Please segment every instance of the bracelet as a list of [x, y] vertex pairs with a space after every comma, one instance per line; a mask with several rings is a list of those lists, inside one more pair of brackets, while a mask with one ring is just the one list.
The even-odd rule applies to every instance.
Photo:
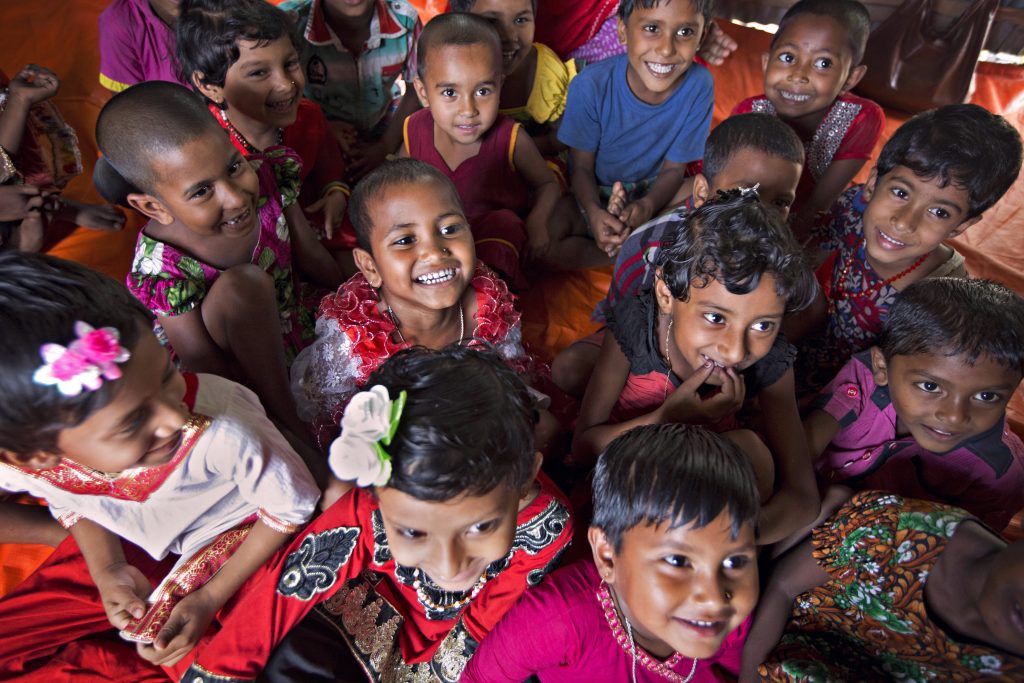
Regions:
[[13, 179], [20, 180], [21, 176], [6, 149], [0, 146], [0, 184], [5, 183]]
[[341, 192], [347, 197], [351, 197], [351, 189], [345, 184], [340, 182], [336, 182], [330, 184], [322, 193], [321, 198], [324, 198], [335, 192]]

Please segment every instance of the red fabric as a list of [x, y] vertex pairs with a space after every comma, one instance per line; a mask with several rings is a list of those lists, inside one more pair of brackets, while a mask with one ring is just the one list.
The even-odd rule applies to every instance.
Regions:
[[572, 52], [594, 37], [601, 27], [618, 10], [619, 0], [572, 0], [557, 2], [550, 0], [541, 0], [537, 5], [537, 11], [535, 41], [549, 46], [564, 59]]

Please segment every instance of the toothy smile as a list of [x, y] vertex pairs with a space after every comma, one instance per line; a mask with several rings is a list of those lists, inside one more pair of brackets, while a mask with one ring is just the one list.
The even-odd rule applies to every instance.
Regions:
[[677, 621], [687, 628], [698, 637], [712, 637], [719, 634], [725, 625], [724, 621], [711, 620], [713, 621], [678, 618]]
[[445, 269], [416, 277], [415, 280], [418, 284], [429, 285], [437, 285], [451, 280], [455, 277], [456, 269], [452, 268]]
[[298, 93], [287, 99], [273, 102], [267, 102], [267, 108], [278, 113], [285, 113], [291, 110], [294, 106], [298, 99]]
[[902, 248], [907, 246], [906, 243], [900, 241], [892, 237], [881, 230], [877, 230], [880, 238], [884, 245], [889, 245], [894, 248]]
[[797, 104], [807, 102], [812, 98], [810, 94], [795, 93], [783, 90], [779, 90], [778, 93], [781, 98], [786, 101]]
[[678, 65], [676, 64], [666, 64], [650, 62], [645, 62], [648, 69], [654, 74], [658, 76], [665, 76], [672, 73]]
[[726, 367], [724, 364], [714, 360], [710, 358], [703, 354], [701, 354], [702, 361], [706, 364], [711, 363], [717, 368], [723, 369]]
[[248, 220], [251, 211], [247, 209], [247, 210], [232, 219], [224, 221], [222, 224], [225, 227], [231, 228], [236, 227], [241, 224]]

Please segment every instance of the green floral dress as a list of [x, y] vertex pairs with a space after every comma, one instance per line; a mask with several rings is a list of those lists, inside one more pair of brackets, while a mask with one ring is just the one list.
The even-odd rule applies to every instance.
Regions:
[[762, 680], [833, 683], [881, 681], [963, 683], [978, 681], [1024, 681], [1024, 660], [986, 646], [959, 642], [931, 620], [926, 610], [924, 588], [928, 575], [961, 521], [972, 518], [962, 510], [941, 504], [908, 499], [889, 493], [868, 491], [859, 493], [813, 534], [814, 555], [821, 567], [833, 577], [829, 582], [796, 598], [789, 623], [779, 644], [760, 669]]
[[[300, 185], [301, 161], [293, 151], [285, 147], [273, 147], [248, 159], [255, 169], [259, 179], [259, 196], [256, 200], [261, 232], [250, 261], [272, 276], [275, 288], [286, 356], [289, 363], [299, 351], [313, 341], [315, 318], [311, 309], [301, 304], [298, 284], [293, 272], [289, 230], [283, 211], [296, 200]], [[158, 317], [171, 317], [188, 312], [199, 306], [222, 271], [179, 250], [171, 244], [153, 239], [142, 231], [139, 235], [132, 266], [127, 278], [127, 285], [134, 295]], [[165, 333], [158, 320], [153, 327], [162, 343], [170, 347]]]

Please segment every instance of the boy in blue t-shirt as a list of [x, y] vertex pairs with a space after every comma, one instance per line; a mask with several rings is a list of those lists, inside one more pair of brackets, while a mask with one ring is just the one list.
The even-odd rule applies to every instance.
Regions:
[[609, 255], [614, 255], [627, 235], [671, 203], [680, 203], [691, 189], [683, 184], [686, 163], [701, 158], [711, 122], [713, 103], [713, 80], [706, 67], [692, 64], [710, 20], [712, 0], [622, 0], [619, 10], [618, 34], [628, 53], [588, 66], [572, 81], [558, 139], [571, 148], [572, 187], [598, 245]]

